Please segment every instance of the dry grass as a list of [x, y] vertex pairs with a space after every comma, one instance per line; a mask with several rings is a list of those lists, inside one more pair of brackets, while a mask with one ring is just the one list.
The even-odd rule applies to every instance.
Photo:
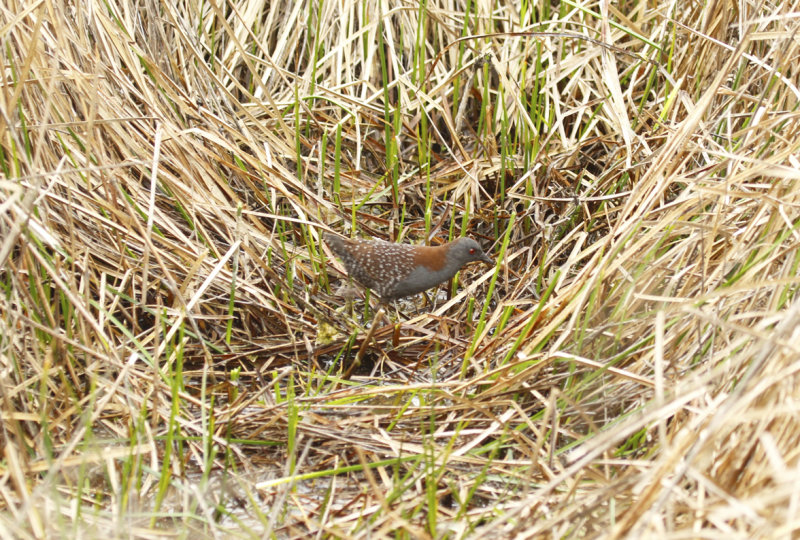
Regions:
[[[0, 469], [0, 537], [349, 537], [353, 538], [574, 537], [797, 537], [800, 533], [800, 172], [798, 3], [699, 2], [603, 4], [428, 1], [424, 4], [396, 2], [45, 2], [10, 0], [0, 9], [4, 77], [0, 94], [0, 344], [3, 454]], [[381, 322], [364, 341], [374, 310], [360, 298], [351, 310], [337, 293], [342, 267], [318, 241], [323, 230], [433, 244], [468, 233], [500, 260], [495, 269], [473, 266], [432, 307], [404, 301], [398, 322]]]

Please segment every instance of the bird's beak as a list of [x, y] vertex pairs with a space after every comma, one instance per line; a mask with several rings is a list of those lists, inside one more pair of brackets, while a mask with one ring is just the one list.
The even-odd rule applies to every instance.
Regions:
[[486, 263], [490, 265], [494, 265], [495, 263], [495, 261], [487, 255], [484, 253], [483, 257], [481, 260]]

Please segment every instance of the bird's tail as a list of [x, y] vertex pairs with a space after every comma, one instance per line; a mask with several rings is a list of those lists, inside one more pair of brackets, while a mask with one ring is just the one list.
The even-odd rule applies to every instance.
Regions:
[[346, 253], [345, 239], [333, 233], [325, 232], [323, 235], [323, 240], [331, 249], [335, 253], [341, 257], [343, 253]]

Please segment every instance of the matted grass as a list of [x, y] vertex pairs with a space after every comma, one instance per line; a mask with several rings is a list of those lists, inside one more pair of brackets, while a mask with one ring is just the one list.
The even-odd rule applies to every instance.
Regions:
[[[0, 7], [0, 38], [4, 63], [0, 108], [0, 374], [3, 456], [0, 465], [0, 537], [347, 537], [351, 538], [794, 537], [800, 535], [800, 152], [797, 3], [631, 3], [341, 2], [46, 2], [10, 0]], [[433, 245], [469, 233], [498, 261], [494, 268], [471, 265], [427, 302], [413, 297], [376, 322], [374, 296], [342, 299], [343, 267], [320, 241], [322, 231]]]

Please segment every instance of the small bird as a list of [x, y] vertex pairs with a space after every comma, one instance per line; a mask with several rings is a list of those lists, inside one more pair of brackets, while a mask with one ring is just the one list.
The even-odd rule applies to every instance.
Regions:
[[349, 275], [362, 285], [376, 292], [384, 302], [392, 301], [424, 291], [450, 279], [465, 265], [470, 262], [480, 261], [490, 264], [495, 264], [493, 260], [485, 254], [480, 245], [473, 238], [463, 237], [443, 245], [435, 247], [393, 243], [377, 240], [351, 240], [325, 232], [323, 240], [342, 261]]

